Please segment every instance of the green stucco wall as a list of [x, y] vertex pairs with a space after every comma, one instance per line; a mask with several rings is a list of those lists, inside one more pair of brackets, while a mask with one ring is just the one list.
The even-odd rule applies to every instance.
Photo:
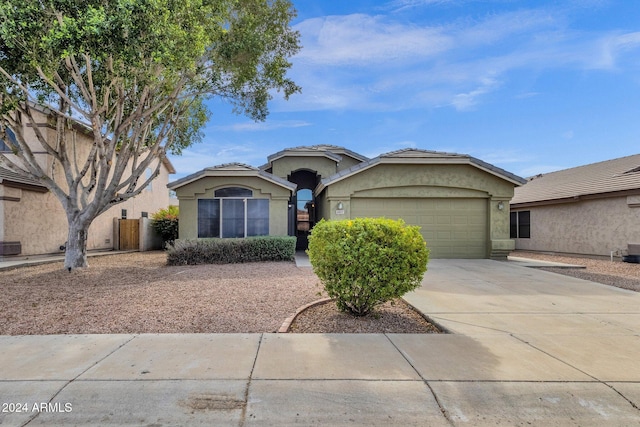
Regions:
[[180, 211], [179, 238], [184, 239], [197, 238], [197, 208], [199, 199], [213, 199], [215, 190], [224, 187], [243, 187], [253, 190], [253, 198], [269, 198], [269, 235], [287, 235], [287, 215], [290, 193], [288, 189], [256, 176], [238, 176], [236, 177], [205, 177], [177, 189], [176, 194], [178, 198]]
[[299, 170], [308, 170], [315, 171], [324, 178], [334, 175], [337, 171], [336, 161], [332, 159], [322, 156], [302, 156], [298, 157], [285, 157], [272, 161], [272, 173], [275, 175], [285, 179], [293, 172]]
[[[488, 253], [491, 258], [502, 258], [516, 246], [509, 236], [509, 215], [508, 202], [513, 196], [514, 184], [471, 165], [380, 164], [366, 170], [329, 185], [321, 194], [322, 206], [322, 217], [329, 219], [343, 219], [351, 217], [350, 207], [351, 199], [357, 197], [388, 198], [483, 198], [488, 200], [487, 229]], [[343, 204], [344, 215], [336, 214], [339, 201]], [[498, 209], [499, 201], [503, 203], [503, 210]]]

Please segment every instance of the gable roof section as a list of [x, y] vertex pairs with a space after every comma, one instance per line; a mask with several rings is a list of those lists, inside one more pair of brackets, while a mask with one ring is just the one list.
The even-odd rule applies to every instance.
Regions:
[[518, 186], [526, 183], [526, 180], [509, 172], [468, 155], [408, 148], [386, 153], [374, 158], [356, 165], [350, 168], [339, 172], [322, 180], [317, 190], [319, 192], [327, 186], [353, 175], [380, 164], [466, 164], [474, 166], [496, 176], [512, 183]]
[[339, 163], [342, 159], [341, 155], [347, 155], [361, 162], [369, 160], [368, 158], [343, 147], [326, 144], [320, 144], [322, 145], [304, 146], [300, 146], [287, 148], [271, 155], [267, 159], [267, 163], [261, 166], [260, 169], [264, 170], [270, 168], [273, 162], [284, 157], [301, 157], [308, 156], [315, 157], [319, 156], [326, 157]]
[[529, 178], [527, 184], [515, 190], [515, 194], [510, 205], [555, 203], [573, 201], [586, 197], [594, 198], [603, 197], [621, 192], [637, 190], [640, 192], [640, 154], [629, 156], [539, 175]]
[[35, 191], [40, 192], [46, 192], [49, 190], [35, 179], [22, 177], [22, 176], [7, 169], [0, 167], [0, 183], [9, 187], [21, 188]]
[[168, 184], [167, 187], [172, 190], [176, 189], [205, 177], [216, 176], [226, 177], [229, 176], [256, 176], [292, 191], [296, 189], [297, 185], [279, 177], [249, 165], [241, 163], [228, 163], [225, 164], [209, 167]]

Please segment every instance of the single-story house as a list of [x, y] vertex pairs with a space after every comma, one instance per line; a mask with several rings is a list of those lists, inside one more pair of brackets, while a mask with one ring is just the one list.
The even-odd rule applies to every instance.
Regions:
[[509, 204], [515, 188], [526, 181], [504, 170], [467, 155], [412, 149], [395, 151], [370, 159], [345, 148], [331, 145], [317, 145], [289, 148], [269, 156], [267, 163], [259, 168], [239, 163], [226, 164], [207, 168], [169, 184], [169, 188], [176, 192], [180, 209], [180, 224], [179, 235], [181, 239], [212, 237], [242, 237], [258, 235], [294, 235], [298, 237], [298, 248], [305, 248], [310, 230], [319, 219], [348, 219], [358, 217], [372, 217], [403, 218], [406, 223], [419, 226], [434, 258], [504, 258], [514, 247], [514, 242], [509, 236]]
[[515, 189], [515, 195], [511, 202], [511, 238], [515, 239], [516, 249], [576, 254], [610, 256], [612, 252], [622, 255], [631, 245], [640, 243], [640, 154], [629, 156], [535, 176], [528, 179], [526, 184]]
[[[5, 168], [0, 167], [0, 257], [18, 255], [22, 256], [44, 254], [61, 253], [67, 239], [68, 225], [65, 213], [59, 200], [36, 179], [26, 179]], [[160, 247], [161, 243], [151, 230], [149, 217], [155, 212], [170, 205], [169, 193], [166, 187], [169, 175], [176, 172], [169, 160], [164, 158], [158, 176], [141, 194], [114, 207], [96, 218], [90, 227], [87, 240], [87, 250], [105, 250], [122, 248], [143, 250]], [[56, 181], [65, 182], [61, 166], [53, 164], [52, 158], [39, 145], [31, 126], [25, 124], [23, 130], [26, 139], [44, 170], [53, 171]], [[91, 135], [83, 125], [76, 123], [69, 131], [77, 152], [88, 152], [92, 146]], [[44, 110], [34, 110], [40, 128], [46, 133], [47, 139], [53, 145], [56, 140], [55, 124], [50, 122]], [[120, 232], [120, 226], [122, 218], [138, 220], [139, 225], [133, 224], [131, 229], [136, 235], [122, 236]], [[7, 145], [0, 138], [0, 152], [10, 158], [15, 157]], [[145, 178], [151, 176], [153, 169], [148, 169]], [[15, 137], [12, 131], [8, 131], [8, 138]]]

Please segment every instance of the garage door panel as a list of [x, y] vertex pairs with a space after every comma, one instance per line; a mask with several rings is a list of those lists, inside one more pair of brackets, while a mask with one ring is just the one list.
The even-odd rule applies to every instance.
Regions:
[[435, 222], [439, 225], [450, 225], [451, 223], [451, 218], [452, 217], [439, 215], [437, 218], [437, 222]]
[[385, 217], [395, 219], [402, 218], [407, 224], [420, 226], [422, 235], [431, 251], [431, 258], [485, 258], [487, 249], [487, 203], [485, 199], [416, 199], [400, 198], [396, 199], [386, 198], [353, 198], [351, 202], [351, 217]]

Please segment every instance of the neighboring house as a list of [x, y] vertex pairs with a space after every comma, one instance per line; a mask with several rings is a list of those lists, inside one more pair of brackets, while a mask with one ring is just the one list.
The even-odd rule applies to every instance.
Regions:
[[524, 186], [517, 188], [511, 203], [511, 237], [516, 240], [516, 249], [591, 255], [610, 255], [612, 251], [619, 253], [626, 251], [629, 244], [640, 244], [640, 154], [629, 156], [531, 177]]
[[169, 188], [177, 193], [181, 213], [180, 238], [219, 237], [241, 237], [259, 235], [294, 235], [298, 237], [298, 248], [305, 248], [310, 230], [319, 219], [345, 219], [359, 217], [374, 217], [403, 218], [408, 224], [419, 225], [434, 258], [504, 258], [515, 246], [509, 235], [509, 216], [508, 205], [516, 186], [523, 184], [525, 180], [501, 169], [466, 155], [411, 149], [395, 151], [370, 159], [344, 148], [330, 145], [318, 145], [290, 148], [269, 156], [267, 164], [258, 168], [238, 163], [210, 167], [169, 184]]
[[[29, 255], [61, 253], [60, 247], [66, 244], [68, 228], [66, 215], [59, 200], [35, 179], [25, 179], [6, 169], [0, 167], [0, 256], [15, 255]], [[147, 216], [169, 206], [169, 193], [166, 187], [169, 174], [176, 172], [168, 159], [163, 159], [159, 176], [153, 181], [152, 185], [136, 197], [113, 207], [95, 219], [88, 232], [87, 250], [104, 249], [120, 248], [119, 218], [137, 219]], [[24, 131], [27, 141], [34, 141], [30, 146], [45, 169], [52, 172], [58, 182], [64, 182], [63, 173], [59, 165], [52, 163], [51, 157], [44, 153], [29, 126], [25, 126]], [[90, 135], [82, 124], [77, 124], [69, 130], [76, 150], [88, 152], [91, 146]], [[153, 234], [147, 220], [141, 220], [143, 227], [138, 229], [137, 248], [143, 250], [152, 248], [160, 244]], [[46, 130], [48, 141], [55, 141], [55, 126], [50, 125], [46, 113], [38, 113], [40, 122], [39, 127]], [[0, 150], [8, 156], [12, 156], [6, 144], [0, 139]], [[150, 168], [146, 175], [153, 173]]]

